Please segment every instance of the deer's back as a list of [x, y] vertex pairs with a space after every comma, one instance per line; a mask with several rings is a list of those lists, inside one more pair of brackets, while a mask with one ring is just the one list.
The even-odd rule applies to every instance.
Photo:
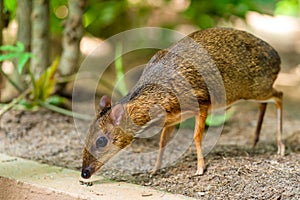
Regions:
[[[148, 92], [154, 93], [159, 91], [167, 93], [167, 95], [159, 95], [155, 101], [162, 101], [158, 98], [166, 98], [171, 95], [167, 91], [172, 93], [179, 98], [184, 99], [184, 104], [180, 104], [181, 107], [190, 106], [189, 97], [195, 95], [199, 103], [209, 103], [213, 98], [221, 101], [226, 92], [226, 102], [228, 104], [240, 99], [262, 99], [269, 95], [272, 91], [272, 86], [280, 69], [280, 59], [276, 51], [268, 44], [262, 40], [246, 32], [227, 28], [213, 28], [195, 32], [184, 38], [167, 49], [160, 51], [154, 55], [147, 65], [139, 81], [127, 98], [133, 99], [137, 95], [144, 94], [146, 97]], [[175, 106], [180, 102], [171, 102]], [[155, 91], [147, 91], [150, 87]]]

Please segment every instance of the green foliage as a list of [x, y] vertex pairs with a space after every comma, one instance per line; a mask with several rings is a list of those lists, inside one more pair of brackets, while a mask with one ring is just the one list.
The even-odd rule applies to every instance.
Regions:
[[[127, 0], [111, 0], [107, 1], [89, 0], [85, 12], [83, 16], [84, 20], [83, 19], [85, 29], [92, 34], [96, 36], [109, 36], [112, 32], [116, 33], [125, 30], [124, 26], [129, 26], [129, 22], [123, 22], [129, 17], [125, 17], [128, 7]], [[115, 25], [113, 29], [108, 27], [112, 26]]]
[[[294, 16], [299, 16], [299, 0], [212, 0], [208, 1], [200, 0], [191, 0], [190, 4], [187, 9], [182, 12], [182, 15], [195, 24], [202, 28], [212, 27], [221, 19], [229, 20], [233, 16], [244, 18], [248, 11], [255, 11], [267, 14], [280, 14]], [[108, 37], [119, 32], [135, 27], [137, 27], [145, 24], [150, 16], [150, 14], [156, 7], [144, 1], [134, 4], [131, 3], [127, 0], [107, 0], [103, 1], [95, 0], [89, 0], [83, 15], [83, 22], [86, 31], [98, 37]], [[52, 33], [62, 34], [63, 28], [62, 24], [64, 19], [58, 18], [56, 15], [56, 10], [62, 6], [68, 6], [68, 0], [50, 0], [50, 29]], [[4, 0], [5, 8], [10, 11], [12, 20], [15, 16], [16, 8], [17, 4], [16, 0]], [[163, 27], [172, 27], [178, 24], [164, 24]], [[171, 2], [167, 0], [161, 0], [164, 6]]]
[[105, 27], [106, 26], [110, 24], [115, 20], [116, 20], [119, 15], [127, 8], [126, 3], [127, 2], [123, 0], [103, 1], [101, 2], [93, 0], [91, 1], [90, 1], [84, 14], [84, 26], [87, 27], [93, 24], [94, 23], [96, 23], [101, 22], [97, 25], [101, 26], [99, 28]]
[[213, 27], [220, 18], [229, 20], [231, 16], [235, 16], [239, 17], [244, 18], [248, 11], [255, 11], [263, 13], [272, 14], [275, 7], [275, 0], [215, 0], [205, 1], [191, 0], [191, 5], [182, 13], [194, 23], [203, 28]]
[[[106, 1], [90, 0], [84, 14], [84, 25], [86, 30], [96, 36], [107, 37], [122, 31], [145, 24], [150, 16], [150, 14], [156, 7], [144, 1], [134, 4], [133, 4], [126, 0], [110, 0]], [[195, 24], [202, 28], [206, 28], [214, 26], [221, 19], [230, 20], [234, 16], [242, 18], [245, 18], [247, 12], [254, 11], [266, 14], [274, 14], [274, 11], [277, 6], [278, 1], [274, 0], [213, 0], [207, 1], [201, 0], [190, 0], [191, 2], [187, 9], [182, 12], [182, 15]], [[288, 10], [292, 9], [291, 13], [295, 13], [295, 6], [290, 6], [292, 3], [284, 3], [286, 9], [286, 5], [289, 4]], [[167, 6], [170, 1], [166, 0], [160, 0], [167, 10]], [[296, 2], [299, 0], [281, 0], [278, 5], [281, 7], [281, 1], [288, 2]], [[177, 24], [165, 24], [162, 26], [171, 28]], [[277, 13], [282, 13], [284, 9], [279, 9]]]
[[286, 15], [290, 16], [299, 17], [300, 15], [300, 1], [298, 0], [280, 0], [276, 5], [275, 14], [280, 15]]
[[62, 105], [67, 103], [67, 99], [63, 97], [56, 95], [51, 95], [53, 96], [49, 96], [45, 101], [45, 103], [58, 106]]
[[118, 90], [123, 96], [127, 94], [128, 92], [125, 81], [124, 76], [124, 72], [122, 60], [122, 48], [121, 44], [119, 44], [116, 46], [115, 61], [116, 79], [117, 84], [118, 82], [117, 88]]
[[[23, 92], [18, 85], [12, 81], [8, 75], [3, 72], [2, 68], [0, 68], [0, 72], [10, 81], [12, 85], [16, 87], [21, 93], [18, 97], [14, 99], [9, 103], [3, 105], [0, 111], [0, 116], [10, 109], [15, 108], [29, 109], [32, 110], [39, 108], [41, 106], [59, 113], [67, 115], [86, 120], [91, 118], [90, 116], [79, 114], [56, 106], [59, 105], [66, 104], [67, 99], [56, 95], [52, 95], [56, 82], [54, 76], [56, 72], [58, 67], [59, 60], [57, 57], [54, 61], [52, 65], [45, 70], [38, 79], [35, 79], [29, 65], [26, 64], [32, 56], [32, 54], [28, 52], [24, 52], [24, 45], [18, 41], [15, 46], [9, 45], [0, 46], [0, 51], [5, 52], [0, 55], [0, 62], [13, 59], [18, 59], [18, 63], [17, 67], [20, 74], [27, 65], [27, 71], [31, 79], [32, 88], [28, 88]], [[27, 76], [24, 73], [23, 76]]]
[[[31, 79], [32, 89], [32, 98], [31, 100], [33, 104], [37, 104], [39, 100], [40, 101], [44, 101], [48, 99], [52, 93], [54, 89], [56, 82], [54, 78], [55, 73], [57, 70], [58, 64], [58, 60], [60, 59], [55, 59], [54, 63], [36, 80], [34, 77], [34, 73], [33, 75], [30, 68], [28, 64], [27, 70], [29, 74]], [[6, 45], [0, 46], [0, 51], [2, 51], [2, 54], [0, 56], [0, 62], [2, 62], [6, 60], [10, 60], [17, 59], [17, 68], [19, 73], [21, 74], [29, 59], [33, 57], [33, 53], [25, 52], [25, 48], [23, 43], [17, 41], [16, 45]], [[13, 85], [17, 87], [19, 91], [19, 87], [14, 83]], [[9, 78], [7, 74], [4, 75], [8, 78]], [[1, 69], [1, 73], [5, 73], [2, 71]]]
[[38, 80], [32, 80], [33, 82], [33, 88], [32, 92], [33, 96], [33, 102], [45, 101], [49, 98], [53, 91], [56, 83], [56, 81], [54, 78], [55, 73], [56, 73], [59, 62], [59, 60], [60, 59], [56, 58], [50, 67], [47, 68], [41, 75]]
[[67, 6], [68, 4], [68, 0], [51, 0], [50, 3], [50, 11], [49, 15], [50, 19], [50, 30], [52, 33], [56, 33], [61, 34], [63, 30], [63, 26], [62, 25], [64, 19], [61, 19], [57, 17], [55, 13], [56, 9], [63, 5]]
[[[30, 68], [28, 64], [27, 70], [29, 74], [31, 79], [32, 89], [31, 103], [34, 105], [38, 104], [39, 101], [45, 101], [49, 98], [53, 91], [56, 83], [54, 76], [57, 70], [58, 64], [59, 58], [55, 59], [52, 65], [45, 70], [37, 80], [34, 77], [34, 73], [33, 75]], [[0, 46], [0, 51], [5, 52], [7, 52], [0, 55], [0, 62], [7, 60], [17, 59], [17, 68], [19, 73], [21, 74], [29, 59], [33, 57], [33, 54], [28, 52], [24, 52], [25, 48], [22, 42], [17, 42], [15, 46], [13, 45], [6, 45]], [[26, 107], [30, 107], [27, 104], [23, 103]], [[5, 73], [2, 70], [1, 69], [1, 73]], [[6, 74], [6, 77], [8, 77]]]
[[209, 114], [206, 121], [206, 125], [211, 126], [219, 126], [223, 124], [231, 117], [234, 112], [234, 110], [230, 109], [232, 110], [227, 111], [223, 114], [217, 115], [213, 115]]
[[[34, 73], [33, 75], [30, 68], [28, 64], [27, 70], [29, 74], [31, 79], [32, 89], [31, 104], [36, 105], [40, 101], [44, 101], [53, 102], [57, 103], [62, 102], [62, 99], [58, 99], [58, 97], [48, 100], [50, 97], [53, 92], [56, 82], [54, 76], [56, 72], [58, 67], [59, 60], [60, 59], [56, 58], [51, 66], [46, 69], [37, 80], [34, 77]], [[0, 46], [0, 51], [5, 52], [0, 55], [0, 62], [7, 60], [17, 59], [17, 68], [19, 73], [21, 74], [29, 59], [33, 57], [33, 53], [26, 52], [23, 43], [17, 41], [16, 45], [6, 45]], [[26, 107], [30, 107], [29, 105], [24, 103], [24, 100], [23, 103]]]
[[25, 99], [20, 99], [18, 103], [15, 107], [16, 108], [23, 109], [25, 108], [27, 110], [34, 110], [39, 107], [35, 105], [28, 101], [24, 98]]
[[14, 19], [15, 15], [16, 15], [16, 11], [17, 1], [15, 0], [4, 0], [4, 6], [5, 10], [7, 10], [10, 14], [10, 19]]
[[[64, 19], [62, 19], [58, 18], [55, 14], [56, 9], [63, 5], [67, 6], [68, 4], [68, 0], [51, 0], [50, 3], [50, 14], [50, 28], [51, 32], [56, 33], [61, 33], [63, 29], [62, 23]], [[4, 0], [4, 6], [7, 11], [9, 11], [11, 20], [15, 18], [16, 14], [17, 2], [17, 0]]]
[[28, 52], [24, 52], [25, 47], [24, 47], [23, 43], [17, 41], [16, 46], [10, 45], [5, 45], [0, 47], [0, 51], [6, 52], [6, 54], [1, 54], [0, 57], [0, 62], [2, 62], [6, 60], [18, 59], [17, 66], [18, 72], [21, 73], [26, 64], [33, 55], [33, 54]]
[[[16, 98], [11, 102], [9, 104], [5, 104], [0, 111], [0, 116], [10, 109], [14, 107], [15, 108], [20, 108], [20, 106], [23, 108], [33, 110], [38, 108], [42, 106], [51, 110], [67, 115], [76, 117], [82, 119], [90, 119], [90, 117], [85, 115], [80, 114], [57, 107], [57, 105], [61, 105], [66, 103], [67, 99], [56, 95], [52, 95], [56, 82], [54, 77], [58, 67], [59, 60], [60, 59], [56, 58], [50, 67], [45, 70], [38, 79], [35, 79], [33, 73], [28, 65], [27, 70], [30, 76], [31, 80], [32, 87], [28, 88], [24, 91]], [[5, 45], [7, 46], [1, 46], [0, 50], [5, 51], [13, 52], [10, 57], [6, 57], [3, 55], [1, 55], [1, 59], [6, 59], [19, 58], [21, 61], [17, 68], [21, 72], [29, 58], [32, 55], [24, 51], [24, 47], [21, 43], [17, 43], [19, 44], [15, 46]], [[5, 73], [4, 76], [9, 78]], [[4, 73], [2, 69], [0, 73]], [[29, 56], [22, 56], [23, 55], [31, 55]], [[22, 55], [18, 57], [16, 55]]]

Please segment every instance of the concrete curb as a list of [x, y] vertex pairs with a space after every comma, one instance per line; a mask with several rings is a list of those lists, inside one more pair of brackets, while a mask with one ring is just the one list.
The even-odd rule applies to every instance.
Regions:
[[82, 200], [91, 200], [95, 199], [100, 200], [104, 199], [123, 200], [145, 200], [170, 199], [174, 200], [191, 199], [182, 195], [177, 195], [163, 192], [137, 185], [120, 182], [113, 182], [98, 176], [94, 176], [93, 180], [96, 180], [93, 186], [80, 185], [79, 181], [80, 172], [59, 167], [42, 164], [36, 162], [15, 157], [8, 156], [4, 154], [0, 154], [0, 199], [10, 200], [11, 199], [22, 199], [39, 200], [41, 199], [54, 200], [58, 199], [63, 200], [71, 200], [75, 199]]

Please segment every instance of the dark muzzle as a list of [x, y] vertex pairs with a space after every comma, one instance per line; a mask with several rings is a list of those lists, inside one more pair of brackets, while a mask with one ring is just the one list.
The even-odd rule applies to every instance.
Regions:
[[84, 168], [82, 170], [81, 177], [85, 179], [87, 179], [91, 177], [92, 173], [92, 169], [89, 167]]

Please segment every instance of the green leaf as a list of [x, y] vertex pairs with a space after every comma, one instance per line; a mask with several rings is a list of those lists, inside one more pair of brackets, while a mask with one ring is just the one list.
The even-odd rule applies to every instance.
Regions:
[[18, 52], [19, 52], [19, 47], [11, 45], [2, 45], [4, 46], [0, 46], [0, 50], [3, 51]]
[[16, 44], [17, 45], [6, 45], [0, 46], [0, 50], [3, 51], [16, 52], [14, 53], [22, 52], [26, 49], [25, 48], [23, 43], [18, 41]]
[[0, 62], [7, 60], [13, 59], [14, 58], [18, 58], [20, 55], [20, 53], [8, 53], [10, 54], [6, 54], [0, 55]]
[[232, 110], [226, 111], [227, 112], [221, 115], [215, 115], [209, 114], [206, 121], [206, 125], [211, 126], [219, 126], [225, 123], [232, 115], [234, 111], [234, 110], [230, 109]]
[[9, 10], [13, 16], [11, 16], [11, 20], [12, 18], [13, 17], [14, 17], [16, 10], [17, 4], [17, 0], [4, 0], [4, 5], [5, 9]]
[[20, 54], [18, 61], [18, 65], [17, 67], [19, 74], [21, 74], [24, 67], [28, 61], [32, 56], [32, 54], [30, 53], [24, 53]]
[[18, 60], [18, 64], [17, 68], [20, 75], [24, 67], [32, 55], [31, 53], [25, 52], [24, 51], [25, 49], [24, 44], [18, 41], [15, 46], [9, 45], [5, 45], [0, 47], [0, 50], [5, 51], [9, 52], [8, 53], [0, 55], [0, 61], [3, 61], [12, 59], [17, 58]]
[[275, 12], [276, 15], [285, 15], [292, 16], [296, 17], [299, 16], [300, 12], [300, 1], [296, 0], [281, 0], [277, 2]]
[[54, 96], [50, 96], [49, 98], [46, 98], [48, 99], [44, 102], [52, 105], [58, 105], [56, 106], [64, 104], [67, 100], [66, 98], [56, 95], [52, 95]]
[[18, 104], [21, 105], [26, 109], [31, 109], [36, 106], [30, 102], [27, 101], [23, 99], [21, 100], [20, 100]]
[[57, 70], [59, 60], [57, 57], [53, 62], [51, 66], [46, 69], [46, 70], [40, 77], [36, 82], [34, 91], [33, 92], [34, 96], [34, 100], [39, 101], [44, 101], [50, 96], [54, 89], [55, 83], [56, 85], [56, 81], [54, 78], [55, 73]]
[[19, 52], [24, 52], [25, 48], [24, 44], [21, 42], [17, 41], [16, 46]]

